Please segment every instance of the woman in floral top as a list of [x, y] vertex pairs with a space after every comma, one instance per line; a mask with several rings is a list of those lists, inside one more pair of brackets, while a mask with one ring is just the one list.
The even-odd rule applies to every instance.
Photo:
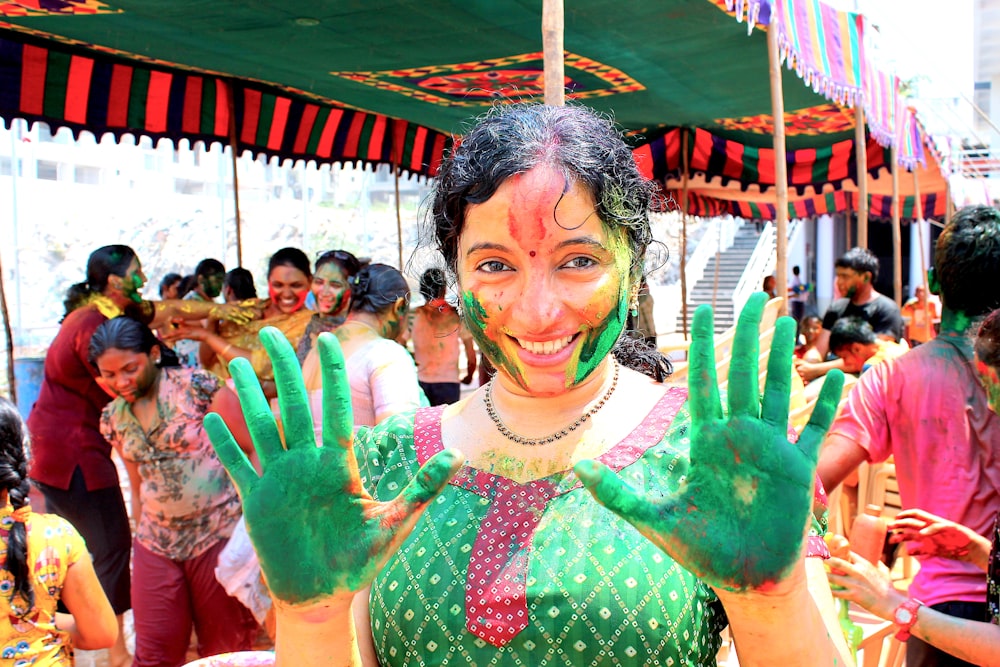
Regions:
[[91, 339], [90, 355], [107, 387], [117, 396], [103, 412], [100, 431], [122, 456], [132, 484], [133, 517], [138, 517], [134, 549], [132, 598], [136, 632], [135, 667], [154, 665], [173, 666], [183, 664], [193, 621], [201, 656], [250, 648], [256, 625], [250, 612], [226, 592], [213, 575], [220, 553], [241, 515], [237, 494], [203, 431], [202, 420], [209, 411], [235, 416], [230, 422], [241, 428], [236, 398], [217, 377], [203, 370], [168, 367], [166, 351], [145, 325], [128, 318], [117, 318], [100, 325]]

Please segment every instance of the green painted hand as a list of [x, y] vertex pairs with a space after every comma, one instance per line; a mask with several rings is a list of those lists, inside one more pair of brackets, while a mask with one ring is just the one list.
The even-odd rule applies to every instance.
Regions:
[[591, 460], [577, 464], [577, 473], [599, 501], [634, 525], [638, 530], [692, 572], [714, 587], [732, 591], [766, 589], [788, 576], [801, 553], [813, 500], [813, 488], [820, 445], [834, 415], [844, 380], [839, 370], [829, 373], [810, 420], [796, 446], [787, 440], [788, 418], [795, 322], [783, 317], [777, 323], [768, 363], [767, 381], [763, 397], [758, 394], [759, 323], [767, 296], [762, 292], [752, 296], [740, 316], [733, 347], [728, 386], [729, 416], [723, 414], [716, 374], [713, 343], [713, 319], [710, 307], [701, 306], [694, 315], [689, 382], [690, 434], [690, 463], [686, 478], [676, 493], [643, 495], [628, 486], [613, 471]]
[[429, 501], [435, 497], [462, 463], [459, 453], [446, 450], [428, 461], [398, 497], [390, 502], [376, 502], [363, 490], [353, 449], [353, 419], [348, 382], [339, 341], [331, 334], [321, 334], [319, 344], [324, 389], [322, 446], [317, 446], [307, 394], [293, 348], [278, 330], [269, 326], [259, 334], [273, 365], [284, 432], [284, 447], [274, 418], [252, 368], [245, 359], [235, 359], [230, 365], [246, 421], [261, 462], [262, 476], [258, 476], [218, 414], [208, 414], [205, 426], [218, 455], [240, 492], [248, 530], [272, 595], [283, 602], [300, 604], [340, 595], [347, 596], [366, 587], [409, 533]]

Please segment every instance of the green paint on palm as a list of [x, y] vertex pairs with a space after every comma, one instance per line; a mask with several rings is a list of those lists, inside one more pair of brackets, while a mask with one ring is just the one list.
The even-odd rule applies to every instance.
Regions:
[[273, 415], [248, 361], [239, 358], [230, 364], [245, 417], [264, 472], [259, 478], [218, 415], [206, 417], [205, 427], [220, 458], [236, 484], [242, 498], [247, 527], [271, 593], [282, 601], [298, 604], [355, 592], [367, 586], [410, 531], [401, 526], [417, 516], [461, 465], [461, 455], [449, 450], [430, 459], [395, 501], [379, 503], [363, 492], [352, 445], [353, 425], [349, 389], [342, 352], [334, 336], [324, 334], [318, 337], [324, 384], [322, 447], [316, 445], [308, 399], [293, 348], [278, 330], [265, 327], [260, 338], [272, 362], [286, 441], [282, 445]]
[[800, 556], [807, 518], [811, 510], [819, 446], [835, 412], [844, 376], [837, 370], [828, 375], [810, 421], [796, 445], [787, 441], [788, 408], [795, 323], [788, 318], [779, 319], [773, 341], [763, 399], [758, 392], [758, 327], [767, 295], [753, 295], [740, 317], [732, 353], [728, 389], [729, 414], [724, 412], [715, 371], [712, 312], [708, 307], [699, 308], [694, 317], [689, 380], [689, 407], [691, 415], [689, 465], [686, 477], [675, 493], [656, 491], [648, 496], [636, 492], [605, 466], [592, 462], [580, 462], [575, 470], [598, 500], [633, 524], [644, 535], [710, 585], [729, 590], [765, 589], [788, 576]]

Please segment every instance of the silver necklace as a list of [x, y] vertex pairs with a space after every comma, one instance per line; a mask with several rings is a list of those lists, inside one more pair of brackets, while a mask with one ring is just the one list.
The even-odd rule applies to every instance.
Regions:
[[580, 427], [603, 407], [612, 395], [616, 388], [619, 375], [620, 364], [613, 358], [614, 372], [611, 385], [605, 394], [585, 413], [571, 424], [551, 435], [537, 438], [527, 438], [516, 433], [509, 429], [497, 413], [493, 401], [493, 392], [496, 376], [491, 379], [487, 386], [484, 398], [487, 413], [499, 432], [509, 440], [521, 445], [534, 446], [552, 443], [566, 436]]

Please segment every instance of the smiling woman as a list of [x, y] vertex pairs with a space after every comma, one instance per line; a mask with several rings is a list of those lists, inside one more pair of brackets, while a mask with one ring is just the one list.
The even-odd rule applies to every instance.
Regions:
[[465, 321], [497, 373], [495, 380], [459, 402], [394, 416], [353, 438], [349, 387], [340, 346], [332, 335], [318, 337], [323, 377], [323, 446], [317, 447], [293, 350], [271, 329], [261, 333], [276, 370], [285, 447], [247, 364], [233, 364], [245, 414], [264, 467], [260, 477], [246, 464], [221, 421], [210, 417], [205, 426], [240, 490], [245, 515], [277, 612], [278, 665], [549, 664], [571, 654], [573, 664], [713, 664], [724, 624], [731, 624], [743, 665], [843, 665], [843, 648], [822, 566], [806, 546], [818, 448], [839, 396], [838, 373], [831, 377], [797, 446], [786, 441], [794, 322], [786, 317], [777, 325], [763, 399], [758, 388], [758, 327], [766, 295], [752, 297], [739, 321], [729, 379], [728, 417], [720, 400], [713, 353], [711, 310], [699, 309], [694, 319], [690, 389], [662, 384], [662, 363], [654, 349], [638, 356], [619, 349], [627, 313], [635, 300], [650, 234], [648, 214], [654, 192], [611, 123], [583, 108], [519, 104], [496, 107], [467, 134], [441, 166], [431, 210], [439, 248], [459, 288]]
[[313, 278], [308, 257], [298, 248], [287, 247], [276, 251], [268, 262], [268, 299], [249, 299], [240, 303], [254, 309], [257, 316], [249, 322], [237, 324], [227, 323], [213, 323], [207, 328], [199, 326], [188, 326], [178, 323], [163, 339], [168, 340], [193, 340], [201, 342], [201, 359], [203, 367], [224, 379], [229, 377], [228, 363], [236, 358], [249, 359], [260, 378], [273, 394], [270, 381], [273, 377], [270, 361], [261, 346], [258, 336], [259, 331], [266, 326], [278, 327], [293, 344], [298, 344], [314, 312], [304, 308]]

